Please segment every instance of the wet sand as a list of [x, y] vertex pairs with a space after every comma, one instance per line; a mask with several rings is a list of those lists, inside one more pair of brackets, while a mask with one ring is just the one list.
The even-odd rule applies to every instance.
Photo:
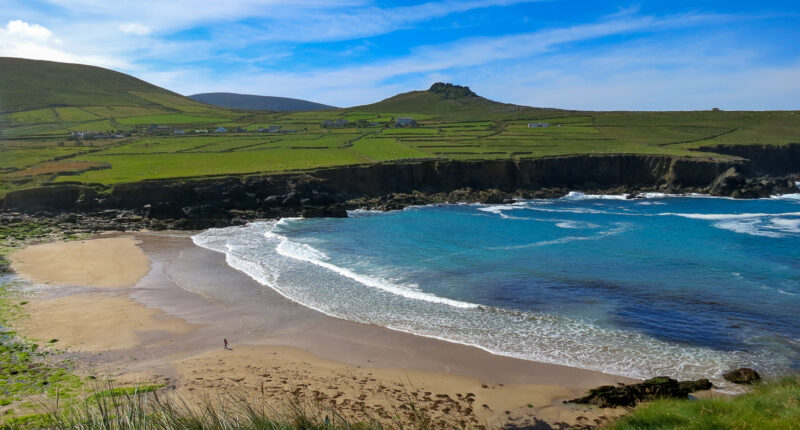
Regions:
[[[62, 244], [37, 245], [12, 255], [15, 269], [23, 276], [40, 283], [45, 278], [50, 284], [37, 287], [38, 296], [30, 301], [29, 316], [19, 327], [23, 334], [40, 339], [60, 339], [56, 344], [69, 349], [93, 372], [110, 370], [120, 383], [144, 379], [164, 383], [175, 393], [196, 400], [212, 392], [248, 393], [275, 403], [297, 398], [328, 404], [357, 419], [409, 414], [408, 402], [427, 410], [435, 419], [495, 426], [511, 423], [518, 426], [546, 423], [592, 424], [618, 412], [562, 404], [591, 387], [630, 380], [598, 372], [496, 356], [479, 349], [367, 325], [332, 318], [292, 302], [226, 265], [224, 255], [195, 246], [186, 232], [144, 233]], [[45, 270], [33, 270], [50, 258], [62, 262]], [[63, 263], [85, 259], [77, 263], [84, 270], [64, 269]], [[222, 350], [222, 339], [228, 339], [233, 350]], [[101, 273], [103, 267], [122, 276]], [[135, 258], [134, 247], [146, 260]]]

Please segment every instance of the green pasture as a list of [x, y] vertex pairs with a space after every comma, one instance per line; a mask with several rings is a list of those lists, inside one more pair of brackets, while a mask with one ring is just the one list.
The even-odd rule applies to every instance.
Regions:
[[184, 114], [168, 114], [164, 115], [150, 115], [134, 117], [122, 118], [117, 120], [120, 124], [129, 125], [145, 125], [154, 124], [165, 125], [188, 124], [214, 124], [223, 122], [228, 120], [228, 118], [216, 117], [209, 117]]

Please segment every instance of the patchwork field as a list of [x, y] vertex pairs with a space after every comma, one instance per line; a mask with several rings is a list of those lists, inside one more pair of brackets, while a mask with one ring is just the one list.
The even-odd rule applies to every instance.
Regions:
[[[166, 135], [156, 136], [144, 134], [123, 139], [69, 140], [65, 130], [46, 136], [4, 141], [2, 147], [4, 156], [0, 162], [4, 180], [18, 182], [31, 175], [19, 175], [20, 171], [39, 172], [52, 182], [75, 181], [106, 184], [152, 179], [274, 172], [397, 160], [442, 158], [448, 159], [520, 158], [592, 153], [645, 153], [693, 156], [720, 156], [696, 150], [717, 145], [756, 144], [782, 145], [800, 140], [795, 130], [800, 130], [800, 116], [795, 112], [740, 113], [736, 112], [644, 113], [577, 113], [556, 117], [532, 117], [526, 120], [462, 121], [441, 120], [429, 115], [420, 115], [418, 128], [397, 128], [392, 125], [395, 114], [376, 115], [345, 110], [294, 114], [252, 114], [232, 122], [251, 131], [236, 133], [212, 133], [221, 119], [183, 114], [129, 117], [119, 122], [172, 124], [176, 121], [208, 121], [194, 124], [186, 130], [193, 134], [195, 126], [212, 130], [209, 134]], [[47, 168], [35, 169], [37, 165], [45, 166], [55, 160], [106, 165], [110, 168], [77, 172]], [[370, 123], [361, 127], [323, 128], [322, 122], [339, 118], [369, 119]], [[291, 133], [258, 133], [255, 129], [276, 126]], [[529, 128], [528, 122], [546, 122], [549, 127]], [[83, 126], [93, 126], [102, 122], [88, 121]], [[102, 120], [111, 126], [115, 120]], [[170, 125], [170, 131], [179, 126]]]
[[[720, 156], [696, 149], [715, 145], [758, 144], [782, 145], [800, 140], [800, 114], [792, 112], [571, 113], [556, 117], [531, 117], [525, 120], [449, 121], [430, 115], [403, 114], [419, 120], [419, 127], [394, 128], [395, 113], [375, 114], [341, 110], [334, 111], [284, 114], [274, 113], [246, 113], [237, 118], [208, 117], [188, 114], [142, 115], [118, 119], [91, 120], [64, 128], [51, 130], [35, 139], [22, 136], [3, 142], [0, 163], [3, 181], [18, 184], [39, 174], [46, 181], [75, 181], [107, 184], [140, 180], [287, 171], [397, 160], [438, 158], [445, 159], [521, 158], [592, 153], [642, 153], [693, 156]], [[143, 134], [123, 139], [69, 140], [68, 131], [93, 127], [101, 129], [119, 124], [152, 124], [169, 125], [168, 131], [162, 136]], [[46, 121], [63, 114], [41, 109], [15, 114], [15, 120]], [[61, 170], [48, 167], [56, 159], [89, 166], [102, 165], [110, 168], [87, 170]], [[324, 128], [322, 122], [341, 118], [367, 120], [366, 126], [351, 125], [339, 128]], [[230, 127], [242, 127], [250, 131], [238, 133], [213, 133], [216, 126], [224, 121]], [[191, 134], [197, 128], [212, 130], [207, 134], [174, 135], [171, 131], [182, 126]], [[259, 133], [254, 130], [275, 126], [291, 132]], [[548, 123], [548, 127], [529, 128], [528, 122]]]
[[[374, 104], [352, 108], [304, 112], [239, 111], [206, 105], [123, 74], [93, 67], [0, 58], [5, 75], [0, 84], [0, 196], [9, 190], [49, 182], [74, 181], [107, 184], [154, 179], [251, 174], [392, 161], [428, 159], [513, 159], [578, 154], [602, 154], [617, 153], [725, 157], [712, 150], [717, 145], [784, 145], [800, 141], [800, 113], [792, 111], [772, 112], [695, 111], [691, 112], [583, 112], [516, 106], [484, 99], [466, 88], [438, 83], [426, 91], [415, 91], [398, 95]], [[414, 127], [394, 127], [399, 117], [412, 117], [418, 124]], [[544, 123], [548, 127], [529, 127], [529, 123]], [[72, 136], [73, 132], [86, 132], [81, 136]], [[215, 133], [219, 126], [227, 131]], [[123, 138], [110, 138], [113, 133]]]

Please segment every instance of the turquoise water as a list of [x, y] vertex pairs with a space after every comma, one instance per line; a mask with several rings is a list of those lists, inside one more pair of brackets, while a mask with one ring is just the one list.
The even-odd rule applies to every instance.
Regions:
[[718, 376], [733, 366], [750, 365], [769, 373], [800, 369], [800, 196], [744, 201], [718, 198], [654, 196], [636, 201], [574, 193], [563, 199], [531, 200], [509, 205], [449, 205], [417, 207], [395, 212], [353, 212], [348, 219], [288, 219], [206, 231], [193, 238], [199, 245], [225, 253], [229, 264], [290, 299], [333, 316], [476, 346], [497, 354], [597, 370], [634, 377], [665, 375], [683, 378]]

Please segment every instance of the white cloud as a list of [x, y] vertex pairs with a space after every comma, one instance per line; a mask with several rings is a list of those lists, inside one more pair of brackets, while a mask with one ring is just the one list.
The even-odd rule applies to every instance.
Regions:
[[132, 34], [142, 36], [149, 34], [152, 30], [148, 27], [139, 23], [126, 23], [119, 26], [120, 30], [124, 33]]
[[26, 22], [19, 20], [8, 21], [5, 31], [6, 36], [10, 39], [32, 41], [43, 43], [51, 41], [55, 43], [59, 43], [61, 42], [52, 37], [52, 32], [43, 26], [36, 24], [32, 25]]
[[19, 20], [8, 21], [4, 28], [0, 27], [0, 56], [15, 57], [62, 62], [91, 64], [106, 67], [127, 67], [128, 63], [112, 57], [96, 55], [82, 55], [66, 50], [61, 39], [57, 38], [48, 28], [37, 24], [32, 24]]

